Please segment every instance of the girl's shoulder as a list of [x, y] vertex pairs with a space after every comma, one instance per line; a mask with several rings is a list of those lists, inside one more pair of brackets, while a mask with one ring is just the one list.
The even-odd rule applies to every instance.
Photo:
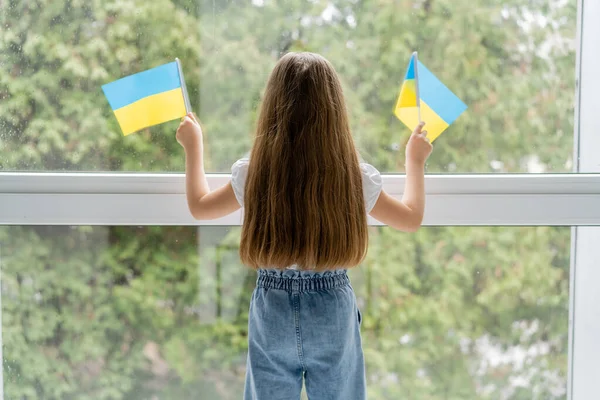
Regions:
[[[374, 166], [365, 162], [359, 162], [363, 180], [363, 193], [365, 201], [365, 207], [368, 213], [370, 212], [374, 206], [381, 192], [383, 185], [381, 174]], [[241, 158], [233, 164], [231, 169], [232, 175], [231, 181], [234, 192], [239, 204], [243, 206], [243, 201], [245, 182], [247, 177], [249, 162], [249, 158]]]
[[235, 162], [232, 166], [231, 171], [232, 175], [231, 180], [232, 187], [237, 200], [241, 207], [244, 203], [243, 199], [244, 197], [245, 182], [247, 177], [249, 162], [249, 158], [242, 158]]
[[361, 161], [360, 166], [362, 174], [363, 188], [363, 192], [365, 203], [365, 207], [368, 214], [373, 209], [380, 195], [383, 185], [383, 181], [380, 172], [372, 165]]

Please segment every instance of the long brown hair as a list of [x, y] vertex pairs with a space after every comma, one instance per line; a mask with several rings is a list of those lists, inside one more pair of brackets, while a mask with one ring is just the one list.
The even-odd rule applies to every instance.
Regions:
[[362, 177], [357, 153], [350, 130], [342, 88], [333, 66], [324, 57], [310, 53], [288, 53], [279, 60], [268, 80], [257, 124], [255, 141], [251, 152], [244, 197], [245, 209], [240, 248], [240, 255], [243, 263], [254, 268], [284, 268], [295, 264], [302, 269], [323, 270], [356, 266], [365, 257], [368, 240], [367, 219], [362, 188]]

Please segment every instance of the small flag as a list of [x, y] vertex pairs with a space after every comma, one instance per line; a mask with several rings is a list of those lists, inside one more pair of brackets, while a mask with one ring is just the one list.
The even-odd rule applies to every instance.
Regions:
[[412, 130], [423, 120], [426, 124], [424, 129], [428, 132], [428, 137], [432, 142], [467, 109], [467, 106], [440, 81], [418, 60], [416, 51], [411, 57], [395, 108], [395, 114], [399, 120]]
[[145, 71], [128, 76], [102, 86], [103, 91], [115, 115], [124, 135], [128, 135], [144, 128], [180, 118], [186, 115], [191, 109], [180, 62], [177, 60]]

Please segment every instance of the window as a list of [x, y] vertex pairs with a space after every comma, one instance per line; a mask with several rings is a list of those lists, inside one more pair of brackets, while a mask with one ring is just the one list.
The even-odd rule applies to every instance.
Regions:
[[470, 106], [439, 140], [428, 166], [426, 225], [417, 235], [402, 235], [373, 225], [369, 258], [351, 275], [364, 312], [363, 336], [371, 393], [381, 399], [397, 398], [400, 388], [415, 398], [438, 397], [441, 390], [458, 398], [596, 400], [600, 327], [598, 308], [600, 217], [600, 124], [596, 116], [600, 103], [600, 58], [595, 40], [600, 36], [600, 3], [586, 0], [536, 1], [489, 4], [483, 1], [309, 2], [161, 0], [82, 3], [61, 1], [14, 1], [0, 2], [0, 250], [3, 370], [0, 376], [0, 398], [63, 398], [68, 397], [117, 398], [136, 393], [142, 398], [185, 398], [202, 391], [218, 399], [236, 398], [243, 378], [245, 301], [253, 276], [239, 266], [236, 250], [241, 213], [214, 221], [195, 222], [187, 212], [184, 194], [183, 153], [174, 138], [176, 120], [123, 138], [99, 86], [122, 76], [181, 58], [193, 105], [205, 124], [206, 160], [213, 189], [227, 182], [230, 164], [249, 151], [256, 110], [266, 78], [279, 53], [290, 50], [320, 51], [334, 63], [343, 81], [355, 137], [363, 158], [384, 172], [384, 186], [391, 195], [402, 196], [402, 140], [408, 132], [391, 113], [410, 51], [418, 49], [422, 61]]
[[[6, 398], [62, 398], [169, 399], [182, 398], [237, 399], [242, 398], [247, 344], [247, 311], [257, 275], [240, 264], [238, 254], [240, 227], [72, 226], [13, 226], [0, 228], [2, 283], [2, 335], [4, 351], [4, 387]], [[383, 226], [370, 231], [370, 251], [363, 265], [351, 271], [351, 278], [363, 316], [362, 331], [369, 386], [369, 398], [379, 400], [437, 398], [485, 399], [514, 398], [564, 399], [567, 392], [570, 228], [566, 227], [429, 227], [414, 235], [403, 234]]]
[[428, 166], [428, 172], [467, 173], [571, 172], [573, 168], [573, 145], [576, 63], [577, 5], [575, 0], [544, 2], [519, 1], [499, 4], [482, 1], [437, 2], [433, 1], [368, 2], [279, 2], [260, 0], [242, 2], [183, 0], [145, 2], [132, 0], [76, 6], [62, 0], [43, 7], [32, 7], [28, 1], [3, 2], [0, 8], [4, 35], [0, 45], [0, 99], [3, 104], [0, 116], [1, 169], [7, 171], [183, 171], [183, 153], [174, 138], [177, 120], [124, 138], [100, 89], [103, 83], [181, 58], [193, 106], [205, 125], [207, 171], [228, 172], [232, 163], [249, 151], [260, 96], [269, 73], [279, 55], [289, 50], [322, 52], [336, 66], [345, 88], [353, 131], [363, 158], [383, 171], [403, 172], [403, 143], [410, 132], [391, 114], [411, 51], [418, 50], [422, 61], [470, 107], [439, 140]]

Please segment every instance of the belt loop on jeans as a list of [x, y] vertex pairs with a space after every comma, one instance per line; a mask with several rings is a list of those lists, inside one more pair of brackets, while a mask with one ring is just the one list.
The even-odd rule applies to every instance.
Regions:
[[299, 292], [301, 284], [300, 279], [296, 278], [297, 279], [291, 279], [291, 290], [294, 292]]

